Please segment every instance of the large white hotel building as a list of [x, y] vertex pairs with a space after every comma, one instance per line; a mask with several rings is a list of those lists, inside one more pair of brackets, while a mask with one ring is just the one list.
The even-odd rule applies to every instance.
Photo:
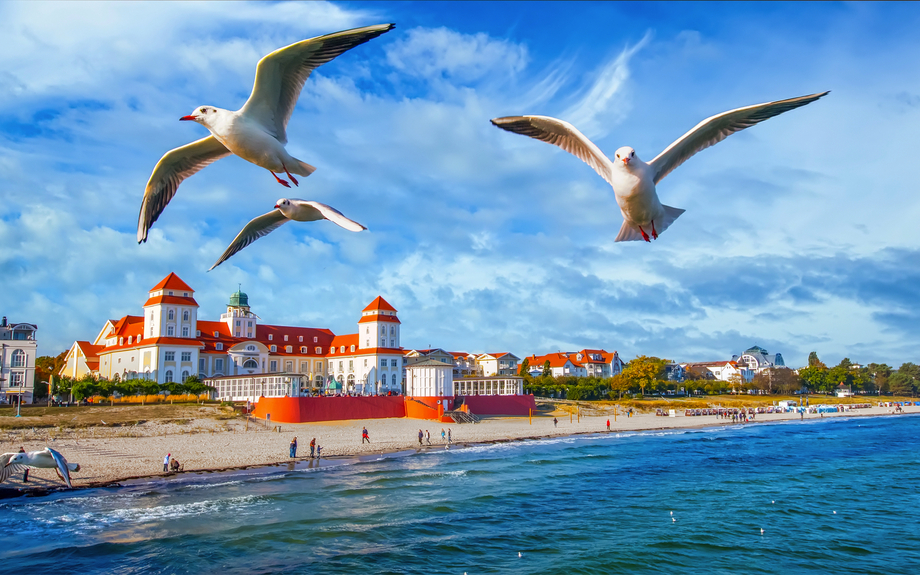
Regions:
[[145, 377], [158, 382], [183, 381], [192, 374], [201, 378], [266, 373], [297, 373], [314, 388], [362, 393], [402, 390], [404, 350], [400, 346], [400, 322], [395, 308], [378, 296], [360, 314], [357, 333], [338, 335], [327, 329], [295, 327], [261, 324], [258, 316], [251, 311], [247, 295], [239, 291], [233, 294], [219, 321], [199, 320], [194, 291], [173, 272], [150, 290], [141, 315], [127, 315], [117, 320], [107, 320], [93, 341], [75, 341], [68, 353], [60, 375], [78, 378], [88, 373], [104, 379]]

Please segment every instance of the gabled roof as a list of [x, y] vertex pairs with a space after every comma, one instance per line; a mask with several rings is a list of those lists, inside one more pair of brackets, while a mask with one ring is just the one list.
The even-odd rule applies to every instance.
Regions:
[[378, 310], [391, 311], [396, 312], [397, 310], [393, 307], [380, 296], [379, 296], [371, 302], [363, 311], [373, 311]]
[[583, 367], [580, 363], [571, 358], [567, 355], [563, 353], [552, 353], [541, 356], [537, 356], [533, 355], [526, 358], [530, 366], [533, 367], [539, 368], [545, 365], [546, 361], [549, 361], [550, 368], [564, 367], [567, 362], [577, 367]]
[[191, 297], [160, 295], [148, 299], [145, 303], [143, 307], [164, 303], [168, 304], [187, 305], [197, 307], [199, 307], [195, 299]]
[[195, 291], [190, 287], [174, 273], [172, 272], [168, 275], [155, 286], [148, 291], [154, 291], [162, 289], [168, 289], [191, 292]]

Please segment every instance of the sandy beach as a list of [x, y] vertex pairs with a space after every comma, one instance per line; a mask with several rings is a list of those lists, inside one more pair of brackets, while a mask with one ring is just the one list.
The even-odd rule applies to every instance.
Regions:
[[[30, 451], [50, 446], [62, 453], [70, 462], [80, 463], [81, 470], [71, 476], [75, 487], [93, 487], [134, 478], [163, 476], [163, 459], [168, 452], [183, 465], [184, 473], [289, 463], [289, 443], [294, 436], [298, 441], [298, 459], [309, 458], [309, 443], [313, 437], [322, 448], [323, 457], [355, 456], [415, 449], [444, 449], [448, 446], [441, 438], [441, 430], [451, 429], [452, 450], [479, 443], [522, 440], [606, 432], [606, 421], [610, 419], [611, 433], [623, 432], [756, 424], [785, 421], [800, 421], [800, 414], [758, 414], [753, 422], [742, 424], [712, 416], [691, 416], [663, 417], [645, 413], [631, 417], [602, 415], [570, 417], [568, 413], [557, 412], [533, 418], [532, 423], [525, 417], [488, 417], [476, 424], [450, 425], [415, 419], [379, 419], [303, 424], [280, 424], [280, 432], [242, 419], [223, 421], [195, 419], [183, 424], [150, 422], [132, 427], [103, 427], [55, 432], [47, 429], [6, 431], [0, 444], [0, 452], [18, 451], [21, 446]], [[31, 470], [29, 483], [23, 483], [21, 476], [11, 477], [2, 485], [7, 488], [57, 488], [63, 485], [52, 470]], [[890, 415], [890, 407], [873, 407], [837, 413], [823, 414], [824, 418]], [[418, 430], [431, 432], [431, 444], [418, 445]], [[361, 429], [367, 426], [371, 444], [361, 443]], [[906, 407], [903, 415], [920, 413], [920, 407]], [[806, 414], [805, 420], [822, 419], [820, 414]], [[555, 415], [559, 425], [552, 424]]]

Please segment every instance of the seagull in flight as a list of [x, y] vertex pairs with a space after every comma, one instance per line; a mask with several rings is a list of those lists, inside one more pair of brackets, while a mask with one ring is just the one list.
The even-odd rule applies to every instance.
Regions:
[[263, 236], [267, 235], [285, 223], [291, 220], [305, 222], [326, 219], [350, 231], [359, 232], [368, 228], [346, 217], [340, 212], [330, 206], [317, 202], [298, 199], [289, 199], [281, 198], [275, 205], [273, 210], [250, 221], [238, 234], [218, 260], [208, 271], [212, 270], [229, 258]]
[[730, 135], [770, 118], [810, 103], [830, 92], [815, 94], [735, 109], [707, 118], [670, 145], [654, 159], [647, 163], [640, 159], [632, 147], [626, 146], [618, 148], [612, 161], [592, 142], [570, 123], [552, 117], [533, 115], [504, 117], [492, 119], [492, 124], [507, 131], [524, 135], [556, 145], [574, 155], [589, 165], [612, 186], [616, 200], [624, 220], [615, 241], [650, 241], [666, 230], [685, 210], [662, 204], [658, 197], [656, 185], [667, 175], [695, 154], [723, 140]]
[[176, 193], [181, 182], [215, 161], [232, 153], [270, 171], [279, 184], [290, 187], [289, 183], [275, 174], [283, 171], [295, 185], [300, 185], [294, 175], [309, 176], [316, 168], [289, 155], [286, 150], [286, 127], [306, 80], [314, 69], [351, 49], [391, 30], [395, 24], [383, 24], [344, 31], [304, 40], [272, 52], [259, 61], [252, 93], [243, 107], [234, 112], [208, 105], [198, 107], [192, 114], [179, 118], [185, 121], [194, 121], [208, 128], [212, 135], [167, 152], [156, 165], [146, 187], [139, 214], [137, 236], [138, 243], [145, 242], [150, 228]]
[[48, 446], [44, 450], [18, 453], [7, 453], [0, 456], [0, 483], [6, 480], [12, 473], [16, 473], [26, 468], [46, 468], [55, 469], [58, 475], [66, 484], [69, 488], [73, 488], [70, 471], [80, 472], [80, 464], [68, 463], [60, 453]]

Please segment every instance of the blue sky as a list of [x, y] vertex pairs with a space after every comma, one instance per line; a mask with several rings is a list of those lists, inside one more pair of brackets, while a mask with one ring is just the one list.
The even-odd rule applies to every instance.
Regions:
[[[525, 354], [596, 347], [685, 361], [725, 359], [755, 343], [799, 366], [813, 349], [827, 362], [919, 361], [920, 239], [916, 138], [920, 127], [920, 80], [912, 65], [920, 55], [920, 12], [912, 4], [348, 3], [52, 3], [0, 2], [0, 306], [0, 314], [39, 325], [40, 354], [57, 354], [76, 339], [92, 339], [105, 320], [139, 312], [147, 290], [172, 270], [196, 289], [201, 319], [216, 319], [239, 283], [264, 322], [354, 331], [360, 310], [379, 294], [399, 309], [405, 346]], [[203, 103], [236, 110], [248, 96], [259, 57], [308, 36], [392, 21], [397, 28], [319, 68], [308, 81], [288, 128], [289, 152], [319, 169], [291, 192], [279, 186], [265, 170], [231, 156], [185, 181], [143, 245], [135, 243], [137, 215], [146, 180], [163, 152], [206, 135], [204, 127], [177, 120]], [[554, 146], [495, 129], [490, 117], [539, 113], [572, 121], [608, 154], [627, 144], [648, 161], [697, 122], [727, 109], [827, 90], [829, 97], [749, 129], [696, 156], [660, 182], [661, 201], [688, 211], [655, 243], [613, 243], [622, 221], [609, 186], [582, 162]], [[326, 222], [285, 226], [206, 273], [240, 228], [284, 196], [327, 202], [370, 229], [355, 235]]]

